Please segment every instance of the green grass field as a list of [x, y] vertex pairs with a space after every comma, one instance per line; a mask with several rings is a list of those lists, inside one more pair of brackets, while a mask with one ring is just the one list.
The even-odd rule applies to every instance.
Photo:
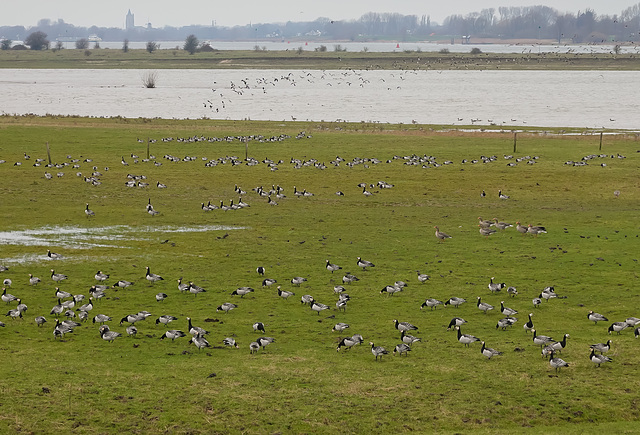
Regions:
[[10, 50], [0, 51], [0, 68], [56, 68], [103, 69], [107, 68], [174, 69], [321, 69], [394, 69], [483, 70], [640, 70], [640, 60], [635, 54], [581, 53], [482, 53], [475, 55], [468, 53], [453, 53], [423, 52], [415, 50], [382, 53], [370, 52], [317, 52], [305, 50], [302, 45], [286, 51], [268, 51], [224, 50], [197, 53], [190, 55], [182, 49], [160, 50], [150, 53], [143, 49], [129, 50], [126, 54], [122, 50], [106, 49], [80, 50], [72, 49], [37, 51], [26, 50], [22, 51]]
[[[513, 134], [446, 132], [424, 126], [372, 126], [349, 124], [182, 121], [64, 118], [0, 117], [0, 202], [2, 279], [13, 280], [7, 291], [29, 306], [22, 319], [0, 318], [7, 325], [0, 329], [0, 433], [396, 433], [401, 432], [582, 433], [596, 429], [611, 433], [637, 433], [640, 347], [631, 328], [608, 336], [609, 324], [640, 314], [639, 270], [640, 144], [635, 134], [605, 136], [601, 151], [597, 135], [551, 135], [533, 130], [518, 135], [517, 152], [513, 152]], [[60, 339], [53, 336], [55, 288], [88, 297], [97, 270], [109, 274], [108, 285], [122, 279], [135, 282], [129, 289], [109, 289], [95, 304], [88, 321]], [[570, 364], [556, 373], [522, 327], [531, 312], [537, 332], [558, 340], [568, 333], [567, 347], [558, 356]], [[523, 235], [511, 227], [485, 238], [478, 232], [478, 217], [546, 226], [547, 234]], [[480, 353], [480, 342], [466, 348], [446, 326], [455, 315], [467, 320], [461, 332], [474, 335], [504, 353], [489, 360]], [[199, 351], [187, 338], [159, 340], [166, 329], [187, 330], [187, 318], [209, 331], [209, 347]], [[401, 337], [392, 320], [411, 322], [419, 339], [407, 357], [392, 354]], [[611, 362], [597, 368], [589, 359], [589, 345], [612, 339]], [[344, 286], [351, 298], [345, 312], [336, 310], [334, 288], [349, 271], [361, 280]], [[102, 340], [92, 316], [111, 315], [110, 329], [124, 334], [112, 343]], [[137, 324], [137, 337], [127, 337], [120, 318], [146, 309], [153, 315]], [[427, 297], [445, 301], [454, 295], [469, 301], [458, 308], [419, 309]], [[239, 202], [235, 186], [245, 189], [243, 209], [202, 211], [201, 203]], [[519, 311], [515, 327], [497, 330], [500, 302]], [[285, 195], [275, 207], [252, 189], [282, 186]], [[490, 278], [517, 288], [517, 297], [488, 291]], [[357, 333], [365, 337], [362, 344], [335, 352], [340, 339]], [[299, 302], [305, 293], [331, 308], [318, 314]], [[208, 290], [196, 296], [178, 291], [179, 277]], [[559, 296], [534, 308], [531, 300], [552, 285]], [[276, 341], [252, 355], [248, 346], [262, 334]], [[127, 174], [145, 175], [149, 187], [126, 187]], [[380, 290], [400, 279], [409, 285], [391, 297]], [[376, 362], [368, 342], [385, 347], [390, 353]], [[146, 266], [165, 279], [152, 285], [144, 278]], [[257, 266], [278, 283], [263, 289]], [[251, 136], [247, 154], [259, 163], [247, 166], [242, 136]], [[590, 309], [610, 319], [596, 324], [586, 318]], [[484, 314], [476, 307], [477, 296], [496, 308]], [[230, 293], [243, 285], [256, 290], [241, 298]], [[154, 321], [164, 314], [179, 318], [166, 327]], [[453, 238], [440, 242], [433, 233], [436, 225]], [[356, 264], [357, 256], [376, 264], [364, 272]], [[50, 269], [69, 275], [66, 281], [52, 282]], [[277, 295], [276, 285], [296, 294], [285, 301]], [[215, 311], [225, 301], [239, 305], [228, 313]], [[223, 346], [224, 337], [235, 337], [240, 349]], [[327, 259], [343, 268], [332, 274], [324, 268]], [[564, 163], [599, 154], [580, 167]], [[331, 331], [338, 321], [351, 325], [343, 333]], [[253, 332], [253, 322], [264, 322], [266, 333]], [[294, 188], [314, 193], [312, 197], [295, 197]], [[47, 249], [65, 256], [60, 260], [49, 260]], [[48, 142], [53, 163], [61, 167], [46, 167]], [[100, 186], [84, 181], [97, 171]], [[145, 209], [149, 201], [160, 214], [152, 217]], [[431, 276], [425, 283], [418, 282], [416, 270]], [[48, 321], [40, 328], [33, 319], [42, 314]], [[298, 276], [308, 279], [298, 287], [289, 282]], [[364, 196], [358, 183], [365, 183], [372, 196]], [[154, 298], [159, 291], [169, 295], [162, 303]], [[43, 281], [30, 287], [28, 274]], [[153, 159], [145, 163], [148, 139]], [[257, 139], [288, 136], [279, 142]], [[378, 181], [390, 183], [393, 188], [378, 188]], [[87, 203], [96, 216], [85, 216]], [[498, 189], [511, 198], [498, 199]]]

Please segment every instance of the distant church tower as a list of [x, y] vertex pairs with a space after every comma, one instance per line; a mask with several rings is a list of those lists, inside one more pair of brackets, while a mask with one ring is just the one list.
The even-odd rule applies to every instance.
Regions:
[[134, 14], [131, 13], [130, 8], [126, 16], [125, 27], [126, 30], [130, 30], [134, 29], [135, 25], [134, 24]]

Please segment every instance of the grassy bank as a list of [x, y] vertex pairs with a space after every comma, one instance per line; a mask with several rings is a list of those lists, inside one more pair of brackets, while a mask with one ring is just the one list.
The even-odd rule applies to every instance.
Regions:
[[125, 53], [120, 50], [104, 49], [84, 50], [65, 49], [56, 51], [0, 51], [0, 68], [65, 68], [98, 69], [106, 68], [173, 69], [360, 69], [423, 69], [456, 70], [460, 69], [527, 70], [640, 70], [640, 59], [634, 54], [616, 54], [534, 53], [510, 54], [495, 53], [466, 54], [407, 51], [388, 53], [358, 52], [317, 52], [294, 49], [287, 51], [218, 51], [197, 53], [191, 56], [183, 50], [158, 50], [152, 53], [139, 49]]
[[[609, 337], [607, 327], [630, 316], [640, 317], [638, 283], [639, 143], [634, 135], [607, 136], [600, 151], [597, 136], [521, 133], [514, 154], [512, 134], [445, 132], [423, 126], [381, 128], [356, 124], [23, 118], [0, 117], [0, 157], [2, 244], [0, 264], [10, 267], [0, 275], [13, 281], [7, 289], [29, 306], [22, 319], [1, 318], [7, 326], [0, 328], [0, 391], [0, 432], [143, 433], [247, 433], [480, 432], [581, 433], [592, 428], [631, 433], [638, 418], [638, 344], [631, 328]], [[62, 338], [53, 338], [55, 287], [88, 297], [97, 270], [110, 274], [107, 285], [123, 279], [135, 282], [129, 289], [108, 289], [96, 303], [89, 320]], [[571, 364], [556, 374], [522, 326], [531, 311], [537, 332], [558, 339], [571, 335], [560, 357]], [[393, 318], [419, 326], [412, 334], [421, 338], [407, 357], [388, 355], [376, 362], [368, 344], [371, 340], [392, 352], [400, 340]], [[478, 231], [478, 217], [546, 226], [547, 234], [522, 235], [512, 227], [483, 238]], [[187, 330], [187, 317], [208, 331], [211, 347], [199, 350], [186, 339], [159, 340], [167, 328]], [[466, 349], [446, 327], [455, 315], [467, 320], [463, 330], [504, 353], [487, 361], [476, 342]], [[589, 360], [589, 345], [612, 338], [611, 362], [597, 368]], [[345, 312], [337, 310], [334, 288], [348, 271], [361, 279], [345, 286], [351, 298]], [[107, 325], [124, 335], [111, 343], [102, 340], [91, 318], [100, 312], [113, 318]], [[139, 335], [127, 338], [120, 318], [146, 309], [152, 316], [136, 323]], [[514, 328], [496, 329], [501, 301], [519, 311]], [[468, 299], [460, 308], [419, 309], [426, 297], [444, 301], [453, 296]], [[248, 193], [241, 195], [248, 209], [202, 211], [201, 204], [239, 203], [236, 185]], [[271, 205], [253, 189], [281, 186], [286, 197]], [[350, 350], [335, 351], [341, 337], [359, 333], [366, 341]], [[515, 298], [487, 289], [491, 277], [519, 290]], [[178, 291], [177, 280], [182, 277], [208, 290], [196, 296]], [[318, 314], [299, 302], [305, 293], [331, 308]], [[252, 356], [248, 344], [263, 334], [276, 341]], [[560, 296], [533, 308], [532, 301], [548, 285]], [[409, 285], [392, 297], [379, 291], [400, 279]], [[278, 284], [263, 288], [255, 267], [262, 266]], [[146, 176], [147, 187], [126, 187], [127, 174]], [[604, 314], [610, 321], [594, 324], [587, 319], [589, 309]], [[496, 307], [485, 315], [476, 308], [477, 296]], [[453, 237], [441, 243], [433, 236], [435, 224]], [[145, 278], [145, 266], [165, 279], [151, 285]], [[154, 321], [164, 313], [179, 318], [166, 327]], [[230, 293], [243, 285], [256, 290], [241, 298]], [[359, 256], [376, 265], [364, 272], [356, 264]], [[239, 306], [226, 314], [215, 309], [226, 301]], [[58, 284], [50, 278], [51, 269], [69, 276]], [[583, 167], [564, 164], [598, 154]], [[240, 349], [224, 347], [223, 338], [235, 337]], [[343, 267], [332, 274], [324, 268], [327, 259]], [[286, 300], [278, 296], [275, 286], [296, 293]], [[351, 325], [343, 332], [331, 332], [338, 321]], [[37, 286], [28, 285], [28, 273], [43, 279]], [[252, 324], [263, 321], [266, 333], [254, 333]], [[296, 275], [308, 279], [298, 287], [289, 282]], [[418, 282], [416, 270], [431, 275], [425, 283]], [[314, 193], [309, 197], [294, 196], [294, 188]], [[152, 217], [145, 209], [149, 201], [160, 214]], [[41, 328], [33, 320], [41, 314], [48, 320]], [[47, 248], [65, 257], [50, 261]], [[160, 291], [169, 295], [162, 303], [154, 298]], [[47, 144], [55, 167], [47, 167]], [[245, 151], [259, 163], [246, 165]], [[99, 185], [84, 181], [95, 172]], [[393, 188], [379, 188], [378, 181], [390, 182]], [[85, 216], [87, 202], [96, 216]], [[362, 195], [364, 181], [372, 195]], [[251, 135], [248, 145], [237, 137]], [[498, 189], [511, 198], [498, 199]]]

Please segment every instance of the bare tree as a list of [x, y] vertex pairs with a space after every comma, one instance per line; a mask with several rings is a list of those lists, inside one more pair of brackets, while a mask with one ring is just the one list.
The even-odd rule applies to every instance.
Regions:
[[129, 40], [127, 39], [125, 39], [123, 43], [123, 49], [122, 47], [123, 52], [127, 53], [129, 50]]
[[75, 48], [77, 49], [84, 50], [88, 48], [89, 47], [89, 43], [88, 39], [84, 38], [82, 38], [75, 41]]
[[147, 88], [155, 88], [156, 86], [158, 76], [156, 71], [149, 71], [145, 73], [144, 73], [142, 77], [142, 81], [144, 86]]
[[149, 53], [153, 53], [155, 50], [159, 48], [159, 44], [153, 41], [149, 41], [146, 45], [146, 49]]

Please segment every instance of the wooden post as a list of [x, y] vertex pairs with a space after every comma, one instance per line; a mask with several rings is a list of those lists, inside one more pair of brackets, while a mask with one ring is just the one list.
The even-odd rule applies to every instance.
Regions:
[[249, 137], [245, 136], [245, 161], [249, 160], [248, 159], [248, 138]]
[[46, 142], [46, 148], [48, 159], [49, 165], [53, 164], [52, 163], [51, 160], [50, 151], [49, 142]]
[[599, 149], [600, 151], [602, 148], [603, 137], [603, 133], [601, 130], [600, 134]]
[[513, 145], [513, 153], [516, 153], [517, 145], [517, 132], [514, 132]]
[[147, 143], [147, 159], [151, 158], [150, 157], [150, 138], [148, 138]]

